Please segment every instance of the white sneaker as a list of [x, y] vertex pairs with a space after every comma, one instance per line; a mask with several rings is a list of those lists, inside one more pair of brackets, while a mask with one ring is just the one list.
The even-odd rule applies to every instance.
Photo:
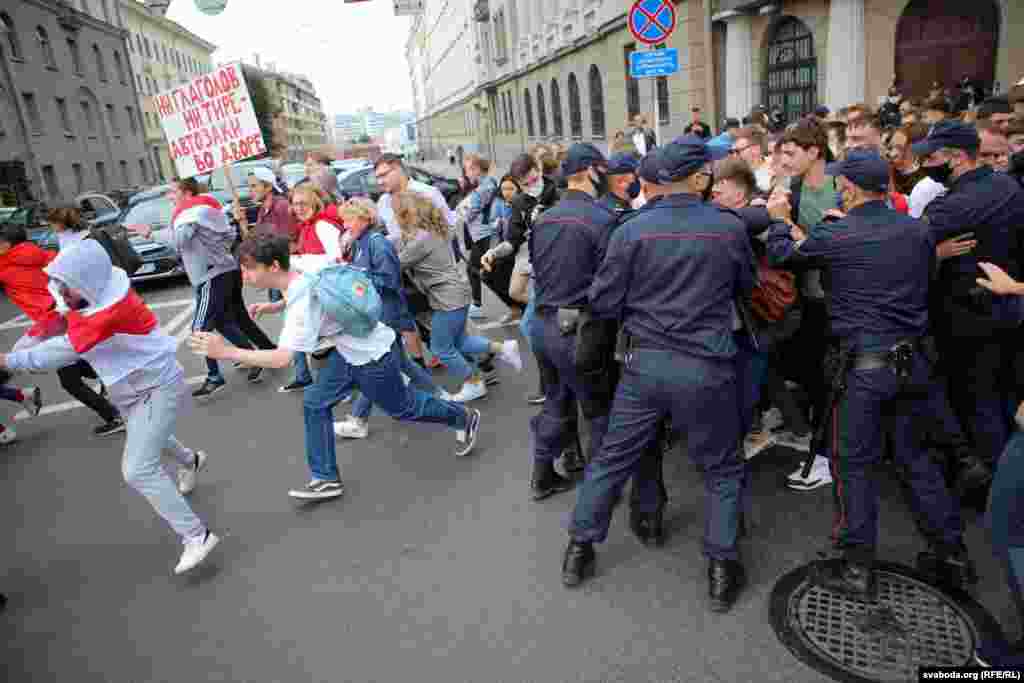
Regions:
[[809, 454], [812, 436], [810, 433], [800, 436], [795, 435], [792, 431], [787, 430], [779, 432], [775, 435], [778, 445], [793, 449], [805, 453]]
[[449, 400], [460, 403], [465, 403], [485, 397], [488, 392], [484, 381], [476, 382], [471, 382], [467, 381], [463, 385], [461, 390], [456, 394], [451, 396]]
[[368, 437], [368, 422], [349, 415], [349, 417], [341, 421], [335, 423], [334, 427], [335, 435], [342, 438], [359, 439], [364, 439]]
[[773, 406], [762, 414], [762, 429], [765, 431], [772, 432], [780, 428], [784, 423], [783, 417], [780, 410]]
[[810, 491], [833, 483], [828, 460], [821, 456], [815, 456], [810, 472], [807, 478], [803, 478], [800, 471], [794, 473], [787, 479], [787, 485], [790, 489], [800, 491]]
[[521, 372], [523, 368], [523, 363], [521, 355], [519, 351], [519, 345], [517, 340], [508, 340], [502, 343], [502, 348], [498, 355], [499, 359], [513, 367], [517, 372]]
[[41, 413], [42, 404], [41, 391], [39, 387], [27, 386], [21, 389], [24, 399], [21, 403], [30, 417], [36, 417]]
[[769, 432], [765, 431], [759, 431], [748, 434], [744, 441], [744, 451], [746, 460], [750, 460], [762, 452], [774, 446], [777, 442], [775, 436]]
[[15, 431], [12, 427], [5, 427], [3, 431], [0, 434], [0, 445], [8, 445], [15, 442], [17, 439], [17, 435]]
[[198, 472], [204, 468], [208, 457], [206, 453], [202, 451], [194, 451], [193, 465], [179, 467], [178, 474], [178, 490], [183, 495], [188, 495], [194, 490], [197, 483], [197, 478]]
[[187, 539], [184, 544], [185, 547], [178, 564], [174, 569], [174, 573], [179, 575], [189, 571], [201, 564], [220, 541], [219, 537], [207, 530], [204, 536], [193, 539]]

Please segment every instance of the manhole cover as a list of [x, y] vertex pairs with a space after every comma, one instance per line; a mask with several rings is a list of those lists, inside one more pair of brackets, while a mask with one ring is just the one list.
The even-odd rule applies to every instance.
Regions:
[[862, 603], [813, 585], [806, 579], [811, 565], [802, 567], [782, 577], [773, 589], [770, 608], [773, 627], [780, 640], [796, 657], [813, 668], [841, 682], [916, 681], [919, 666], [964, 666], [972, 664], [976, 644], [983, 640], [1001, 638], [1000, 628], [991, 615], [965, 593], [947, 594], [929, 585], [911, 569], [897, 564], [877, 563], [878, 599], [872, 603]]

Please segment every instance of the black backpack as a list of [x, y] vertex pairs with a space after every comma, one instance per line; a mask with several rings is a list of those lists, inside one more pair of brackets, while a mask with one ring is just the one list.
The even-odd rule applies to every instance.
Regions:
[[137, 272], [141, 267], [143, 262], [141, 257], [132, 245], [128, 238], [123, 235], [115, 237], [103, 229], [90, 229], [89, 237], [99, 242], [107, 252], [114, 266], [122, 268], [130, 276]]

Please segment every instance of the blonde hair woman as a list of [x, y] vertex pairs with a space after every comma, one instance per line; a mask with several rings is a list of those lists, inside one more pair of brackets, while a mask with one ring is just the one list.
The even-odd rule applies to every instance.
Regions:
[[427, 199], [412, 192], [400, 192], [391, 198], [395, 217], [400, 229], [398, 252], [401, 268], [407, 272], [414, 285], [426, 295], [432, 312], [430, 350], [443, 361], [463, 387], [450, 400], [466, 402], [486, 396], [487, 389], [482, 375], [470, 357], [480, 354], [493, 354], [521, 372], [522, 364], [517, 341], [493, 342], [484, 337], [466, 334], [466, 326], [471, 298], [470, 285], [459, 275], [451, 247], [447, 217]]

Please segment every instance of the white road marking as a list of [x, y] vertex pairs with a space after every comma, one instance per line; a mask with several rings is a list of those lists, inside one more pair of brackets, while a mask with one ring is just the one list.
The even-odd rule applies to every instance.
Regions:
[[152, 310], [158, 310], [162, 309], [188, 305], [189, 306], [194, 305], [195, 299], [191, 297], [184, 299], [152, 303], [147, 303], [146, 306]]
[[[184, 323], [189, 321], [193, 314], [194, 308], [194, 303], [178, 314], [164, 325], [162, 326], [161, 331], [168, 335], [174, 335], [179, 327]], [[186, 329], [190, 329], [190, 325], [186, 325]]]
[[[194, 306], [194, 299], [185, 299], [166, 302], [162, 302], [147, 306], [152, 310], [157, 310], [168, 308], [183, 306], [188, 306], [187, 310], [174, 318], [165, 328], [171, 329], [167, 334], [173, 334], [173, 328], [176, 329], [182, 319], [190, 315]], [[0, 331], [32, 327], [34, 323], [24, 314], [15, 318], [0, 325]]]
[[13, 329], [23, 327], [27, 327], [33, 324], [29, 320], [27, 314], [22, 314], [14, 318], [1, 324], [0, 325], [0, 330]]
[[[77, 400], [74, 400], [61, 403], [47, 405], [42, 408], [39, 417], [56, 414], [83, 407], [86, 407]], [[192, 386], [200, 384], [207, 378], [207, 374], [203, 374], [192, 377], [186, 379], [186, 384]], [[23, 421], [27, 419], [32, 419], [27, 412], [23, 410], [15, 415], [13, 421]]]

